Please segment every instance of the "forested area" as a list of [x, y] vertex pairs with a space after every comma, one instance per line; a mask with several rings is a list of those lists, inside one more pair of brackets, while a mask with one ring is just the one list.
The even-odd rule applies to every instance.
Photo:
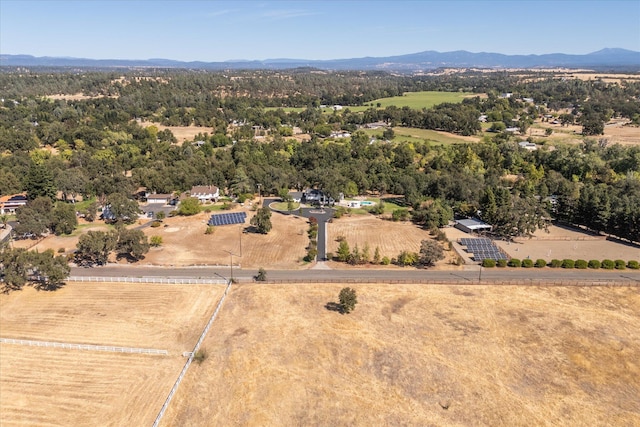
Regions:
[[[439, 225], [451, 212], [465, 216], [477, 215], [495, 225], [497, 234], [507, 237], [529, 234], [553, 218], [640, 242], [640, 147], [609, 144], [601, 137], [606, 121], [618, 116], [640, 124], [640, 84], [632, 81], [620, 83], [557, 79], [543, 72], [525, 76], [508, 73], [465, 73], [436, 76], [398, 76], [375, 72], [330, 73], [313, 70], [230, 72], [226, 73], [178, 70], [48, 72], [22, 69], [0, 72], [0, 90], [4, 96], [0, 111], [0, 196], [25, 192], [32, 201], [22, 214], [21, 224], [37, 217], [37, 228], [63, 234], [75, 226], [63, 202], [53, 200], [58, 191], [69, 201], [79, 194], [103, 204], [110, 198], [129, 197], [142, 185], [151, 192], [168, 193], [188, 191], [193, 185], [216, 185], [229, 196], [254, 191], [259, 183], [264, 194], [279, 194], [281, 189], [317, 187], [332, 195], [392, 194], [402, 196], [415, 221], [428, 226]], [[461, 135], [478, 134], [482, 114], [498, 129], [480, 143], [433, 145], [428, 142], [402, 143], [381, 140], [374, 142], [358, 126], [378, 121], [394, 126], [441, 130]], [[524, 130], [546, 112], [557, 116], [563, 123], [580, 124], [586, 137], [582, 145], [541, 146], [538, 151], [526, 151], [516, 143], [524, 139], [499, 129], [515, 125]], [[347, 107], [365, 105], [378, 98], [425, 90], [470, 92], [488, 95], [419, 110], [406, 107], [371, 108], [357, 113]], [[178, 144], [171, 131], [139, 125], [141, 120], [167, 125], [198, 125], [215, 129], [196, 138], [203, 144]], [[50, 100], [45, 95], [82, 93], [93, 98], [74, 100]], [[301, 142], [292, 137], [293, 126], [311, 134], [311, 141]], [[344, 109], [324, 115], [318, 106], [342, 103]], [[351, 130], [350, 139], [327, 138], [331, 131]], [[254, 129], [260, 127], [269, 138], [256, 141]], [[268, 107], [303, 107], [301, 112]], [[535, 104], [522, 101], [524, 97], [535, 99]], [[499, 96], [505, 91], [513, 95], [507, 98]]]

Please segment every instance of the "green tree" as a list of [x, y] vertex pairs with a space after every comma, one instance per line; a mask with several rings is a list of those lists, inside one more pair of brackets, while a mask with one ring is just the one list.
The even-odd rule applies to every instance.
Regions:
[[256, 227], [257, 231], [262, 234], [266, 234], [272, 229], [271, 216], [271, 212], [269, 207], [263, 207], [258, 209], [255, 215], [251, 218], [250, 223], [252, 226]]
[[108, 211], [112, 215], [107, 221], [118, 223], [132, 224], [137, 220], [140, 210], [137, 202], [128, 198], [128, 197], [121, 193], [113, 193], [108, 196], [107, 201]]
[[439, 260], [444, 259], [444, 252], [442, 247], [437, 241], [431, 240], [422, 240], [419, 255], [419, 264], [426, 266], [433, 266]]
[[345, 287], [340, 291], [339, 296], [339, 301], [342, 312], [347, 314], [354, 310], [357, 303], [357, 295], [355, 290], [349, 287]]
[[19, 223], [15, 230], [18, 235], [32, 235], [37, 237], [42, 235], [50, 229], [52, 221], [52, 213], [53, 205], [51, 201], [48, 197], [38, 197], [18, 209], [16, 213], [16, 219]]
[[198, 214], [201, 210], [201, 205], [199, 199], [195, 197], [189, 197], [181, 201], [177, 211], [179, 215], [188, 216]]
[[56, 197], [56, 189], [53, 177], [49, 169], [45, 165], [37, 163], [32, 163], [28, 171], [25, 184], [27, 193], [27, 198], [30, 200], [34, 200], [39, 197], [45, 197], [53, 201]]
[[107, 263], [109, 255], [115, 248], [118, 237], [116, 231], [103, 232], [105, 231], [94, 231], [92, 230], [80, 236], [75, 254], [75, 260], [78, 265], [83, 266], [103, 265]]
[[150, 245], [149, 245], [147, 236], [140, 230], [132, 229], [127, 229], [123, 227], [118, 231], [118, 238], [115, 247], [118, 258], [123, 257], [134, 262], [142, 259], [149, 250]]
[[343, 262], [347, 262], [350, 258], [351, 254], [351, 251], [349, 246], [346, 240], [342, 240], [339, 244], [337, 255], [339, 261]]
[[74, 205], [63, 202], [57, 202], [54, 207], [51, 214], [51, 231], [57, 235], [67, 234], [71, 234], [78, 224], [77, 216]]
[[64, 256], [55, 256], [53, 250], [47, 250], [41, 253], [37, 252], [28, 251], [22, 248], [12, 249], [3, 246], [0, 250], [0, 281], [5, 292], [21, 289], [24, 285], [29, 284], [39, 289], [46, 290], [55, 290], [64, 284], [64, 280], [69, 276], [70, 269]]

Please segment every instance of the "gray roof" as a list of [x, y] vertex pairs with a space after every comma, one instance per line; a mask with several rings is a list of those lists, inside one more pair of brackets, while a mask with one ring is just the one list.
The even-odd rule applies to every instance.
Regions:
[[477, 219], [464, 219], [462, 220], [457, 220], [456, 222], [468, 228], [469, 229], [484, 229], [491, 228], [491, 226]]

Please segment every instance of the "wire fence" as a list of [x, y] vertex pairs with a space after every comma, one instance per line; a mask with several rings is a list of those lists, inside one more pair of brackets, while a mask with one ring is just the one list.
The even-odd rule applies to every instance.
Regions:
[[189, 367], [198, 351], [203, 340], [217, 316], [222, 305], [227, 295], [232, 283], [233, 282], [229, 281], [222, 296], [217, 305], [213, 313], [193, 349], [192, 352], [188, 353], [189, 357], [176, 381], [157, 416], [152, 427], [157, 427], [165, 413], [174, 395], [187, 372]]
[[149, 283], [172, 284], [223, 284], [227, 283], [226, 280], [215, 278], [175, 278], [153, 277], [101, 277], [97, 276], [93, 277], [87, 276], [71, 276], [65, 280], [72, 282], [108, 282], [131, 283]]
[[124, 347], [82, 344], [41, 341], [4, 338], [0, 338], [0, 343], [14, 344], [21, 345], [41, 347], [58, 348], [80, 350], [97, 351], [121, 353], [143, 354], [160, 355], [168, 355], [168, 351], [156, 349]]

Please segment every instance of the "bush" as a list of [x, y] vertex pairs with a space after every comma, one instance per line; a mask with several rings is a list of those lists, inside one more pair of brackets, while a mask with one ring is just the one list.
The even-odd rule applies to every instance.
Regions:
[[616, 260], [615, 261], [615, 269], [622, 270], [624, 270], [626, 267], [626, 262], [622, 260], [618, 259]]
[[162, 236], [151, 236], [150, 241], [150, 245], [154, 247], [158, 247], [159, 246], [163, 243], [163, 239]]
[[161, 221], [155, 220], [151, 223], [151, 225], [150, 226], [154, 228], [160, 227], [161, 225]]
[[558, 268], [561, 267], [562, 263], [562, 261], [557, 259], [552, 259], [550, 265], [550, 267], [554, 268]]
[[601, 264], [601, 268], [610, 270], [615, 268], [615, 262], [609, 259], [604, 259]]
[[562, 268], [573, 269], [575, 266], [575, 261], [571, 259], [563, 259], [562, 262], [561, 266]]
[[483, 259], [482, 261], [482, 265], [483, 267], [492, 268], [496, 266], [496, 261], [492, 259]]
[[534, 264], [533, 260], [529, 259], [526, 259], [522, 260], [522, 267], [527, 268], [532, 268]]
[[314, 248], [310, 248], [304, 258], [304, 261], [307, 262], [311, 262], [315, 260], [317, 256], [318, 251]]
[[200, 364], [206, 359], [208, 355], [206, 350], [204, 349], [200, 349], [194, 353], [193, 357], [193, 361], [198, 362], [196, 363]]
[[510, 267], [521, 267], [521, 262], [519, 259], [513, 258], [509, 260], [507, 264]]
[[582, 259], [579, 259], [575, 261], [575, 265], [574, 265], [576, 269], [586, 269], [588, 265], [587, 261]]
[[213, 234], [215, 230], [215, 227], [211, 225], [207, 226], [205, 233], [207, 235]]
[[534, 265], [536, 266], [534, 267], [541, 268], [546, 267], [547, 264], [545, 260], [543, 259], [537, 259]]
[[66, 249], [65, 251], [65, 248], [62, 247], [58, 249], [58, 253], [65, 253]]
[[589, 260], [588, 263], [588, 268], [593, 269], [599, 269], [601, 266], [601, 262], [598, 260]]
[[263, 267], [259, 268], [257, 275], [255, 276], [255, 280], [263, 282], [267, 280], [267, 274]]
[[500, 267], [506, 267], [507, 265], [507, 260], [505, 259], [501, 259], [497, 261], [497, 266]]
[[391, 261], [389, 257], [385, 256], [382, 259], [382, 265], [390, 265], [391, 263]]
[[629, 262], [628, 260], [627, 266], [628, 268], [636, 270], [640, 269], [640, 264], [639, 262], [634, 260], [630, 260]]

